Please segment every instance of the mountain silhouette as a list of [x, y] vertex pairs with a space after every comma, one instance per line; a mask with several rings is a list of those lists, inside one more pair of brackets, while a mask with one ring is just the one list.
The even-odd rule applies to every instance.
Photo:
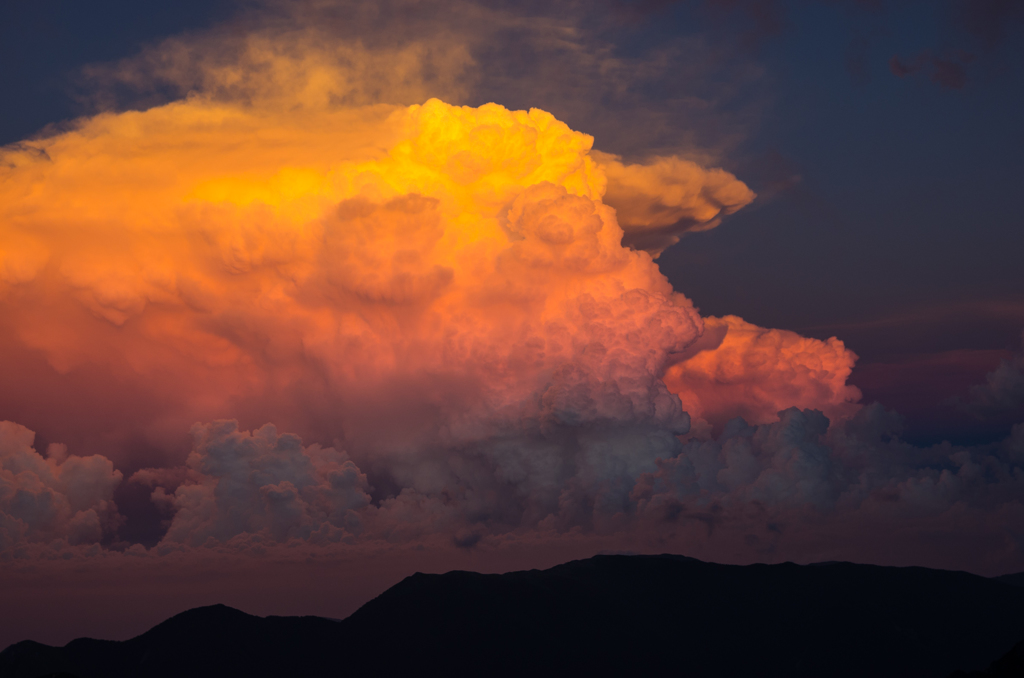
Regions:
[[1009, 574], [996, 577], [994, 578], [997, 580], [1010, 585], [1020, 587], [1024, 587], [1024, 571], [1019, 573]]
[[1024, 641], [1021, 641], [1007, 653], [994, 662], [987, 670], [970, 672], [958, 671], [951, 674], [950, 678], [1021, 678], [1024, 674]]
[[496, 575], [467, 572], [410, 576], [341, 621], [312, 617], [257, 617], [220, 605], [186, 611], [126, 642], [77, 639], [60, 648], [25, 640], [0, 652], [0, 678], [34, 678], [64, 674], [78, 678], [139, 677], [406, 675], [425, 672], [456, 676], [494, 676], [652, 673], [683, 676], [733, 676], [946, 678], [952, 674], [974, 678], [1024, 674], [989, 673], [1024, 656], [1024, 590], [1013, 576], [993, 580], [963, 572], [836, 563], [733, 566], [708, 563], [680, 556], [598, 556], [550, 568]]

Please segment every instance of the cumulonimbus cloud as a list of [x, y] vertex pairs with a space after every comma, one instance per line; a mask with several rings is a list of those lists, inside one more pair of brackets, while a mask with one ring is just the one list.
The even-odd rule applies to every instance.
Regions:
[[[265, 427], [250, 435], [225, 424], [209, 424], [180, 472], [139, 471], [134, 480], [149, 483], [170, 521], [164, 544], [226, 543], [256, 535], [265, 540], [405, 539], [436, 531], [540, 527], [606, 529], [613, 516], [630, 513], [636, 479], [679, 453], [690, 419], [662, 376], [704, 332], [704, 323], [686, 297], [673, 290], [647, 252], [624, 246], [618, 214], [647, 230], [638, 215], [655, 215], [664, 228], [709, 223], [753, 197], [732, 175], [670, 158], [633, 166], [592, 150], [592, 140], [542, 111], [510, 111], [500, 106], [456, 107], [434, 100], [412, 107], [311, 105], [288, 111], [195, 97], [145, 111], [98, 115], [66, 132], [6, 149], [2, 243], [8, 273], [2, 293], [12, 344], [44, 356], [52, 371], [69, 375], [95, 366], [161, 403], [159, 411], [132, 419], [150, 441], [173, 427], [224, 416], [272, 418], [309, 439], [335, 443], [315, 453]], [[727, 398], [755, 421], [788, 396], [763, 394], [780, 369], [801, 372], [803, 394], [785, 405], [830, 407], [853, 358], [830, 345], [760, 330], [762, 336], [785, 336], [769, 370], [742, 367], [762, 390], [731, 390]], [[692, 399], [698, 370], [706, 351], [673, 367], [674, 388]], [[346, 463], [356, 480], [343, 498], [329, 476]], [[725, 362], [749, 325], [733, 330], [713, 353]], [[807, 371], [806, 364], [832, 351], [838, 368]], [[608, 191], [621, 196], [618, 209], [603, 202]], [[765, 350], [764, 340], [742, 350]], [[45, 404], [47, 392], [28, 395]]]
[[[973, 511], [1014, 484], [1015, 441], [996, 451], [916, 450], [875, 432], [884, 415], [858, 407], [859, 392], [845, 383], [856, 357], [836, 338], [823, 342], [729, 318], [704, 318], [663, 276], [651, 256], [689, 231], [707, 229], [754, 198], [746, 186], [730, 173], [667, 155], [639, 164], [593, 150], [594, 140], [544, 111], [449, 105], [435, 98], [412, 106], [377, 103], [380, 93], [354, 89], [334, 68], [345, 59], [363, 86], [379, 64], [355, 52], [292, 51], [258, 36], [197, 77], [201, 92], [147, 110], [97, 114], [60, 131], [0, 151], [0, 350], [18, 380], [17, 408], [34, 422], [64, 418], [89, 431], [105, 456], [44, 460], [32, 450], [29, 430], [11, 424], [17, 454], [40, 470], [4, 477], [11, 497], [44, 496], [63, 507], [45, 520], [11, 501], [0, 505], [9, 552], [25, 542], [109, 542], [119, 520], [111, 498], [122, 468], [139, 469], [131, 481], [148, 486], [167, 523], [155, 553], [212, 547], [255, 552], [274, 544], [343, 549], [366, 543], [409, 543], [436, 535], [470, 547], [492, 537], [525, 538], [541, 533], [652, 534], [685, 523], [741, 536], [754, 519], [762, 529], [836, 512], [854, 521], [885, 498], [954, 497], [930, 516], [962, 503]], [[195, 65], [187, 51], [169, 51], [157, 65], [178, 80]], [[994, 495], [977, 490], [977, 465], [996, 470]], [[413, 97], [420, 75], [381, 86]], [[279, 90], [262, 88], [255, 72], [294, 83]], [[85, 495], [73, 489], [87, 469], [97, 479]], [[56, 414], [51, 403], [70, 394], [73, 406]], [[194, 439], [184, 450], [173, 441], [191, 428]], [[417, 64], [411, 51], [394, 62]], [[998, 506], [1015, 516], [1009, 497]]]
[[[669, 355], [697, 339], [702, 323], [688, 300], [673, 290], [646, 253], [623, 248], [614, 212], [600, 200], [608, 180], [589, 153], [592, 140], [541, 111], [509, 111], [494, 104], [471, 110], [434, 101], [410, 108], [381, 106], [273, 114], [193, 99], [144, 112], [96, 116], [67, 133], [5, 150], [2, 244], [7, 275], [2, 294], [15, 341], [43, 354], [57, 373], [96, 363], [156, 387], [169, 402], [163, 417], [177, 406], [188, 420], [207, 419], [231, 399], [258, 401], [298, 389], [319, 391], [343, 426], [359, 428], [346, 412], [398, 389], [409, 399], [411, 420], [417, 403], [447, 411], [461, 421], [535, 417], [578, 405], [585, 417], [621, 417], [618, 407], [642, 414], [669, 395], [658, 377]], [[576, 405], [572, 385], [595, 390]], [[660, 404], [659, 416], [676, 417]]]
[[[141, 427], [154, 440], [170, 422], [209, 420], [221, 414], [265, 412], [321, 439], [344, 438], [349, 453], [373, 476], [430, 494], [459, 479], [447, 459], [459, 451], [521, 484], [547, 488], [497, 510], [513, 525], [526, 514], [544, 517], [562, 500], [559, 488], [581, 471], [618, 483], [621, 468], [651, 470], [654, 458], [670, 454], [689, 421], [660, 378], [669, 359], [699, 337], [703, 324], [689, 300], [673, 290], [647, 253], [624, 247], [614, 210], [601, 200], [609, 182], [602, 165], [590, 156], [592, 140], [542, 111], [509, 111], [499, 106], [453, 107], [436, 100], [410, 107], [312, 108], [284, 113], [195, 98], [146, 111], [99, 115], [68, 132], [5, 149], [2, 243], [7, 274], [2, 294], [12, 344], [42, 355], [56, 373], [70, 374], [94, 365], [160, 400], [164, 407]], [[610, 490], [580, 485], [581, 505], [608, 499]], [[286, 402], [316, 402], [309, 412]], [[45, 391], [27, 396], [43, 404]], [[621, 442], [615, 450], [602, 437]]]

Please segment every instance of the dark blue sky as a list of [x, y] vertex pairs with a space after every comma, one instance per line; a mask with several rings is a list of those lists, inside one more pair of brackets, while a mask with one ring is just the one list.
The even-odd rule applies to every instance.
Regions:
[[[863, 358], [854, 379], [867, 395], [909, 416], [909, 435], [923, 442], [949, 437], [965, 440], [1003, 435], [1012, 417], [987, 423], [964, 417], [948, 402], [999, 362], [998, 352], [1017, 349], [1024, 320], [1024, 224], [1019, 197], [1024, 180], [1024, 92], [1020, 12], [1008, 14], [1002, 39], [991, 43], [965, 29], [963, 3], [885, 3], [877, 12], [839, 3], [790, 4], [781, 32], [763, 38], [756, 55], [773, 79], [773, 100], [743, 151], [755, 171], [745, 176], [741, 163], [736, 172], [763, 193], [756, 173], [758, 153], [800, 177], [800, 182], [732, 217], [723, 228], [693, 236], [663, 256], [662, 268], [708, 314], [734, 313], [762, 325], [791, 328], [815, 337], [839, 336]], [[909, 62], [923, 53], [952, 54], [973, 49], [974, 59], [963, 66], [967, 81], [958, 89], [935, 81], [927, 68], [900, 79], [888, 65], [893, 56]], [[935, 367], [936, 357], [943, 354], [955, 364]], [[851, 69], [851, 52], [859, 56], [859, 68]], [[906, 369], [886, 370], [892, 362]]]
[[[965, 415], [951, 403], [1019, 346], [1024, 320], [1024, 225], [1019, 198], [1024, 180], [1024, 2], [989, 0], [942, 2], [709, 0], [705, 2], [624, 2], [596, 5], [552, 4], [564, 14], [587, 10], [581, 25], [624, 58], [639, 58], [686, 41], [700, 45], [677, 52], [679, 74], [636, 85], [636, 99], [599, 99], [583, 104], [530, 80], [530, 61], [511, 42], [490, 47], [505, 60], [502, 85], [478, 87], [477, 96], [512, 106], [542, 106], [597, 137], [598, 147], [630, 156], [665, 146], [665, 132], [648, 144], [619, 130], [636, 110], [663, 107], [670, 122], [668, 136], [688, 137], [760, 193], [759, 199], [713, 231], [689, 236], [659, 259], [664, 273], [707, 314], [735, 314], [759, 325], [792, 329], [817, 338], [837, 335], [863, 358], [853, 379], [870, 399], [896, 408], [908, 417], [907, 436], [922, 443], [948, 437], [966, 442], [1003, 437], [1017, 413], [986, 421]], [[0, 93], [0, 143], [16, 142], [50, 124], [88, 112], [79, 70], [87, 64], [120, 60], [167, 36], [208, 28], [233, 16], [244, 3], [218, 2], [141, 3], [48, 1], [0, 5]], [[668, 104], [692, 93], [711, 103], [707, 114]], [[694, 66], [693, 54], [708, 62]]]

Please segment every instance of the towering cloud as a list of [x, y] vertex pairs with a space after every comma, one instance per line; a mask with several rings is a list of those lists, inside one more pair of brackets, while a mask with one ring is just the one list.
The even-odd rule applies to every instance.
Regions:
[[[715, 533], [755, 551], [791, 526], [834, 518], [860, 528], [893, 511], [922, 511], [933, 525], [962, 509], [954, 529], [1017, 542], [1019, 435], [996, 449], [916, 449], [899, 442], [888, 413], [858, 405], [860, 393], [846, 382], [856, 358], [838, 339], [812, 340], [731, 317], [706, 319], [662, 276], [653, 257], [686, 233], [710, 228], [755, 197], [736, 176], [665, 153], [638, 164], [593, 149], [594, 140], [541, 109], [454, 106], [433, 98], [413, 105], [387, 104], [461, 86], [458, 77], [431, 79], [424, 64], [435, 59], [442, 74], [456, 74], [471, 58], [442, 41], [400, 49], [331, 41], [317, 31], [262, 30], [200, 48], [210, 63], [196, 59], [196, 42], [173, 41], [116, 72], [122, 83], [146, 74], [193, 91], [179, 100], [139, 111], [107, 112], [0, 151], [0, 364], [12, 382], [1, 403], [49, 439], [70, 443], [78, 458], [54, 446], [45, 460], [32, 450], [32, 433], [14, 423], [1, 430], [0, 551], [8, 555], [29, 544], [104, 544], [120, 550], [114, 492], [125, 470], [135, 491], [144, 486], [166, 520], [150, 558], [201, 549], [281, 554], [438, 540], [460, 547], [578, 533], [659, 543], [678, 529], [694, 545]], [[148, 555], [136, 545], [123, 557]]]
[[[689, 420], [660, 377], [671, 359], [699, 337], [703, 324], [689, 300], [673, 290], [646, 252], [624, 248], [615, 210], [601, 200], [610, 184], [645, 185], [647, 168], [613, 163], [613, 178], [591, 153], [592, 140], [542, 111], [510, 111], [500, 106], [454, 107], [433, 99], [422, 106], [260, 108], [196, 97], [146, 111], [98, 115], [67, 132], [5, 149], [0, 221], [6, 273], [3, 300], [11, 355], [43, 355], [50, 370], [68, 377], [95, 369], [106, 381], [89, 384], [77, 411], [127, 429], [119, 438], [159, 442], [171, 431], [224, 415], [275, 421], [314, 440], [337, 440], [378, 486], [377, 497], [397, 514], [409, 491], [435, 502], [440, 494], [475, 502], [476, 512], [513, 526], [559, 513], [587, 522], [599, 504], [624, 502], [635, 476], [676, 450]], [[195, 543], [266, 531], [276, 538], [342, 528], [329, 519], [370, 488], [366, 480], [335, 507], [317, 487], [330, 483], [320, 461], [301, 483], [287, 472], [245, 488], [218, 459], [237, 453], [240, 469], [261, 467], [259, 444], [210, 442], [194, 447], [184, 483], [154, 495], [175, 517], [167, 539]], [[25, 401], [38, 416], [52, 396], [45, 379], [25, 379]], [[111, 412], [117, 390], [140, 393], [130, 412]], [[129, 446], [108, 452], [118, 464], [140, 465]], [[717, 171], [713, 184], [734, 183], [738, 194], [749, 193], [731, 176]], [[704, 172], [688, 165], [691, 174], [675, 179], [675, 191]], [[659, 202], [666, 188], [656, 186], [643, 195]], [[284, 528], [277, 509], [296, 517]], [[251, 441], [275, 438], [263, 428]], [[623, 209], [640, 209], [640, 193]], [[249, 508], [236, 517], [233, 501]]]
[[592, 140], [539, 110], [513, 112], [492, 104], [470, 110], [432, 101], [422, 106], [264, 112], [195, 99], [145, 111], [99, 116], [66, 133], [5, 150], [2, 229], [7, 274], [3, 300], [14, 343], [42, 353], [56, 372], [67, 373], [95, 363], [164, 402], [160, 416], [186, 422], [258, 409], [310, 431], [304, 413], [277, 412], [278, 400], [311, 400], [338, 426], [319, 431], [370, 445], [384, 422], [359, 410], [399, 407], [409, 434], [383, 445], [399, 448], [441, 435], [458, 442], [483, 422], [488, 428], [527, 418], [564, 418], [679, 417], [678, 405], [658, 379], [668, 357], [698, 338], [702, 323], [686, 298], [673, 291], [647, 254], [625, 248], [613, 211], [600, 201], [607, 183], [603, 169], [589, 154]]

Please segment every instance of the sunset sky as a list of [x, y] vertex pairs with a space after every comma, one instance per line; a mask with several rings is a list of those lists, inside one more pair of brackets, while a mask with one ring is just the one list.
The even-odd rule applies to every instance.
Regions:
[[85, 3], [45, 1], [0, 7], [0, 545], [0, 647], [24, 638], [61, 643], [80, 635], [124, 639], [185, 608], [222, 601], [252, 613], [342, 616], [412, 572], [536, 568], [600, 552], [677, 553], [725, 563], [842, 561], [961, 569], [989, 576], [1024, 570], [1024, 227], [1019, 196], [1024, 178], [1024, 3], [1008, 0], [729, 0], [500, 3], [471, 1]]

